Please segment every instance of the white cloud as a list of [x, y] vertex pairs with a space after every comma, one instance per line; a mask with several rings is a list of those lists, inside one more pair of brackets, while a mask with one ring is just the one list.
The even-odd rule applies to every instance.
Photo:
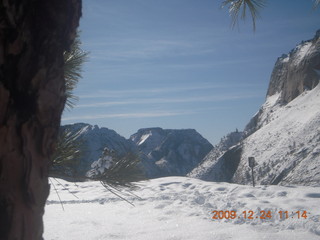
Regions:
[[192, 103], [207, 102], [211, 102], [230, 101], [240, 99], [246, 99], [258, 97], [261, 95], [257, 94], [241, 94], [235, 95], [229, 94], [231, 95], [216, 95], [206, 96], [184, 97], [174, 97], [168, 98], [170, 97], [150, 98], [128, 99], [121, 101], [110, 101], [98, 102], [82, 104], [77, 105], [76, 108], [82, 108], [103, 107], [107, 107], [121, 105], [137, 105], [141, 104], [145, 105], [152, 104], [163, 104], [186, 103]]
[[88, 115], [74, 116], [66, 117], [62, 118], [62, 121], [77, 121], [88, 120], [98, 119], [119, 118], [144, 118], [165, 117], [183, 115], [187, 115], [194, 114], [197, 112], [191, 111], [155, 111], [151, 112], [147, 112], [127, 113], [105, 114], [92, 114]]
[[136, 97], [140, 97], [143, 95], [149, 95], [154, 96], [154, 94], [180, 93], [185, 92], [198, 90], [221, 89], [230, 89], [231, 87], [236, 89], [242, 87], [242, 88], [253, 87], [261, 87], [261, 84], [251, 84], [243, 83], [238, 86], [223, 84], [212, 84], [192, 85], [188, 86], [170, 87], [148, 88], [131, 89], [115, 90], [98, 90], [97, 92], [79, 95], [80, 100], [81, 99], [104, 98], [114, 98], [112, 97], [120, 98], [127, 97], [125, 98]]

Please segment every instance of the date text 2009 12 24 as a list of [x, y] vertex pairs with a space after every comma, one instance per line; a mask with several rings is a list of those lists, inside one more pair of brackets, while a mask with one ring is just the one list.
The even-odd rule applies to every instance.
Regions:
[[269, 210], [262, 210], [258, 211], [246, 210], [241, 212], [230, 210], [224, 210], [217, 211], [219, 210], [216, 210], [212, 211], [212, 215], [213, 213], [212, 219], [216, 220], [227, 219], [237, 219], [239, 218], [251, 220], [256, 219], [264, 219], [269, 220], [274, 218], [277, 217], [282, 220], [289, 219], [287, 218], [298, 219], [307, 219], [309, 214], [311, 214], [306, 211], [300, 211], [302, 210], [294, 211], [283, 211], [273, 212]]

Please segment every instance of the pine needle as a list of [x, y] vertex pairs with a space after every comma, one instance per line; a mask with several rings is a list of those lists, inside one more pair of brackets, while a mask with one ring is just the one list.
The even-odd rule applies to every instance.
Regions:
[[64, 189], [66, 190], [71, 194], [78, 199], [80, 199], [78, 197], [67, 188], [60, 182], [55, 178], [52, 178], [59, 183], [63, 188]]
[[[124, 197], [123, 198], [120, 194], [119, 195], [116, 191], [120, 192], [118, 193], [123, 193], [117, 189], [112, 187], [113, 186], [110, 186], [104, 182], [102, 181], [99, 182], [110, 192], [126, 202], [135, 207], [135, 205]], [[113, 189], [117, 190], [115, 191], [113, 190]]]
[[[229, 15], [230, 13], [232, 19], [232, 23], [231, 24], [233, 28], [238, 24], [239, 20], [239, 18], [242, 20], [245, 20], [247, 13], [247, 9], [248, 7], [251, 15], [253, 25], [253, 29], [255, 32], [256, 28], [256, 19], [260, 18], [259, 11], [261, 8], [265, 7], [265, 0], [226, 0], [222, 2], [222, 7], [229, 5]], [[241, 16], [239, 17], [240, 12]]]
[[82, 67], [84, 63], [88, 60], [88, 57], [89, 53], [82, 50], [80, 46], [81, 46], [81, 42], [80, 40], [79, 33], [77, 33], [77, 35], [69, 51], [64, 52], [64, 72], [66, 91], [66, 108], [69, 110], [74, 107], [77, 101], [78, 101], [78, 97], [73, 94], [73, 91], [82, 77]]
[[49, 180], [53, 187], [57, 195], [60, 202], [61, 206], [63, 210], [64, 211], [65, 211], [64, 207], [59, 194], [54, 184], [51, 180], [51, 178], [49, 178]]

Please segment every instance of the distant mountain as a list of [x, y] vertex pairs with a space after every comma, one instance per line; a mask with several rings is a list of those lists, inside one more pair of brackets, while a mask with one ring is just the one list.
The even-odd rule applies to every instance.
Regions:
[[269, 87], [267, 93], [266, 101], [255, 116], [251, 120], [245, 129], [245, 136], [243, 140], [219, 155], [211, 152], [197, 169], [193, 170], [190, 175], [201, 179], [249, 184], [251, 180], [250, 170], [248, 166], [248, 157], [255, 157], [257, 164], [255, 168], [256, 181], [261, 184], [296, 184], [313, 185], [320, 184], [320, 86], [319, 82], [320, 76], [320, 31], [318, 31], [313, 39], [301, 42], [288, 54], [282, 55], [277, 61], [271, 76]]
[[142, 163], [148, 177], [152, 178], [156, 177], [171, 176], [184, 176], [200, 163], [213, 146], [194, 129], [187, 129], [179, 130], [156, 128], [146, 128], [144, 129], [140, 129], [137, 133], [133, 134], [130, 138], [136, 145], [142, 154]]
[[141, 129], [130, 137], [130, 139], [126, 139], [118, 134], [114, 131], [106, 128], [101, 128], [84, 123], [78, 123], [62, 126], [60, 130], [79, 134], [78, 141], [81, 141], [83, 146], [81, 159], [77, 171], [80, 175], [84, 176], [89, 171], [98, 167], [101, 171], [101, 157], [105, 148], [115, 152], [118, 156], [123, 156], [130, 152], [138, 154], [141, 159], [141, 168], [149, 178], [154, 178], [162, 176], [183, 176], [194, 168], [212, 148], [213, 146], [197, 132], [193, 129], [179, 130], [167, 130], [159, 128], [153, 128]]
[[91, 164], [102, 156], [103, 151], [106, 147], [115, 151], [120, 155], [124, 155], [128, 152], [133, 151], [133, 152], [137, 151], [135, 145], [130, 141], [121, 136], [113, 130], [104, 127], [100, 128], [96, 125], [93, 126], [89, 124], [83, 123], [76, 123], [62, 126], [61, 129], [63, 131], [68, 131], [72, 133], [79, 133], [78, 141], [81, 141], [83, 147], [80, 152], [82, 152], [80, 161], [77, 171], [80, 175], [85, 175], [87, 171], [91, 170]]

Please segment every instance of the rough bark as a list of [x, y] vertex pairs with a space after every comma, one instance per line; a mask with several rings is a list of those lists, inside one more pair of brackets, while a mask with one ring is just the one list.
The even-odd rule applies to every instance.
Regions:
[[22, 239], [33, 240], [42, 239], [43, 227], [43, 218], [45, 203], [49, 193], [48, 174], [48, 167], [60, 124], [60, 120], [65, 102], [65, 85], [63, 73], [63, 52], [68, 49], [75, 36], [81, 13], [81, 0], [0, 0], [0, 239]]

